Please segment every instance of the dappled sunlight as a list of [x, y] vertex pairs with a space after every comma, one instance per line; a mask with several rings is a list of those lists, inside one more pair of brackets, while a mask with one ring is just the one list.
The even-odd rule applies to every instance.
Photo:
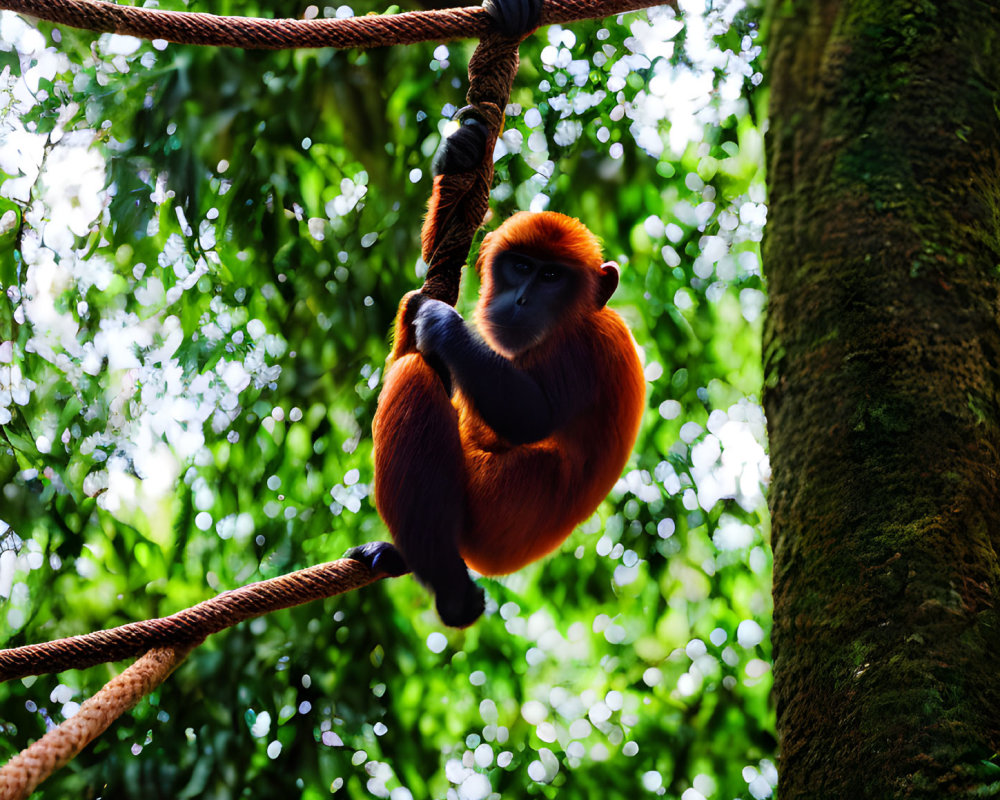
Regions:
[[[212, 639], [85, 765], [106, 784], [138, 793], [163, 764], [177, 764], [172, 791], [233, 797], [255, 785], [314, 795], [490, 800], [507, 794], [607, 791], [693, 800], [771, 796], [776, 782], [770, 738], [769, 554], [763, 496], [770, 476], [761, 408], [759, 336], [765, 297], [758, 250], [767, 214], [761, 171], [762, 133], [748, 113], [761, 77], [756, 25], [742, 2], [680, 3], [684, 18], [663, 7], [581, 26], [549, 26], [522, 45], [522, 67], [494, 153], [493, 226], [517, 208], [562, 210], [590, 224], [623, 274], [611, 304], [627, 320], [642, 354], [648, 406], [635, 453], [604, 505], [554, 555], [515, 574], [481, 582], [487, 594], [485, 617], [465, 631], [442, 628], [425, 589], [409, 576], [247, 624]], [[388, 536], [372, 509], [371, 425], [395, 304], [427, 271], [419, 256], [419, 228], [432, 178], [431, 160], [463, 101], [469, 45], [454, 41], [405, 52], [237, 54], [35, 27], [3, 11], [0, 40], [21, 62], [0, 72], [0, 213], [18, 208], [17, 250], [0, 230], [0, 281], [11, 311], [0, 327], [0, 423], [9, 434], [0, 511], [0, 623], [5, 638], [39, 639], [172, 612], [218, 591], [337, 557], [352, 545]], [[93, 671], [4, 688], [9, 750], [74, 713], [102, 678]], [[305, 17], [348, 17], [370, 8], [310, 7]], [[459, 307], [469, 308], [477, 278], [468, 274]]]

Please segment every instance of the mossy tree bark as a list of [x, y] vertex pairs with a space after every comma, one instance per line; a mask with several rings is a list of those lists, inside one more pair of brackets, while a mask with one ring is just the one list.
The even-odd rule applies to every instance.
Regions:
[[773, 522], [775, 695], [781, 746], [781, 799], [1000, 797], [1000, 627], [997, 616], [1000, 576], [1000, 12], [995, 2], [899, 0], [772, 1], [770, 130], [767, 149], [771, 201], [764, 257], [771, 298], [765, 331], [766, 395], [773, 475], [769, 498]]

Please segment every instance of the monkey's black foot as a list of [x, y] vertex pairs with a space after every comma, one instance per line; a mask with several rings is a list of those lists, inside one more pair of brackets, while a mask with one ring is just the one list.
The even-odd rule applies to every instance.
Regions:
[[379, 541], [369, 543], [352, 548], [345, 553], [343, 557], [357, 560], [363, 563], [375, 572], [383, 573], [390, 577], [396, 577], [408, 573], [410, 569], [396, 547], [392, 543]]
[[436, 592], [436, 608], [443, 623], [451, 627], [463, 628], [467, 627], [477, 620], [482, 614], [485, 606], [484, 591], [468, 577], [463, 583], [457, 586], [452, 586], [449, 590]]
[[511, 37], [521, 37], [528, 33], [538, 26], [542, 4], [542, 0], [483, 0], [482, 5], [497, 24], [503, 35]]

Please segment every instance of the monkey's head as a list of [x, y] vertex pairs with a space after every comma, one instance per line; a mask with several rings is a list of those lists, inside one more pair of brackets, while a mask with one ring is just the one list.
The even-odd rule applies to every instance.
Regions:
[[617, 287], [619, 278], [618, 264], [604, 261], [597, 238], [578, 220], [555, 212], [518, 212], [485, 238], [480, 249], [477, 267], [481, 280], [481, 290], [476, 315], [480, 333], [491, 347], [505, 355], [512, 357], [541, 344], [554, 334], [565, 333], [586, 322], [587, 317], [603, 308]]

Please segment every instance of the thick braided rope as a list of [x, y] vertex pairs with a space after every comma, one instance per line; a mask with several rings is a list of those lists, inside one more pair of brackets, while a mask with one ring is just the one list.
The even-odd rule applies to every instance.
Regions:
[[307, 568], [275, 578], [250, 584], [218, 595], [197, 605], [167, 617], [131, 623], [115, 628], [43, 643], [29, 645], [0, 651], [0, 681], [36, 674], [44, 674], [69, 669], [81, 669], [101, 663], [133, 657], [154, 647], [170, 645], [187, 646], [199, 642], [207, 636], [243, 621], [275, 611], [360, 588], [384, 576], [371, 570], [361, 562], [345, 558]]
[[[269, 19], [212, 15], [192, 12], [173, 12], [119, 5], [101, 0], [0, 0], [0, 8], [30, 15], [50, 22], [93, 31], [118, 33], [185, 44], [237, 47], [249, 49], [284, 49], [314, 47], [369, 48], [420, 42], [480, 37], [493, 29], [494, 24], [486, 11], [479, 7], [418, 11], [387, 15], [374, 15], [330, 20]], [[544, 26], [606, 16], [663, 4], [676, 5], [676, 0], [545, 0], [539, 24]]]
[[65, 765], [102, 733], [120, 716], [132, 708], [146, 695], [160, 685], [185, 658], [192, 646], [159, 648], [150, 650], [81, 705], [78, 713], [48, 732], [0, 768], [0, 799], [5, 800], [20, 800], [29, 796], [40, 783], [56, 770]]

